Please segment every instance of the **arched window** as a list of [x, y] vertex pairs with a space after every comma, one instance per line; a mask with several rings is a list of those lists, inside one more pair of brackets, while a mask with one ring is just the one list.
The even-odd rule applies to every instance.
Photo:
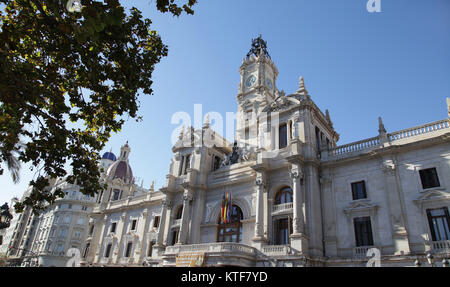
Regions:
[[242, 241], [242, 227], [241, 220], [243, 219], [243, 215], [242, 211], [238, 205], [232, 205], [231, 215], [231, 219], [229, 223], [221, 223], [219, 214], [219, 218], [218, 236], [217, 242], [233, 242], [238, 243]]
[[293, 196], [292, 189], [289, 187], [285, 187], [278, 191], [275, 197], [275, 205], [283, 204], [292, 202], [293, 200]]
[[183, 206], [180, 206], [177, 211], [175, 219], [180, 219], [182, 218]]

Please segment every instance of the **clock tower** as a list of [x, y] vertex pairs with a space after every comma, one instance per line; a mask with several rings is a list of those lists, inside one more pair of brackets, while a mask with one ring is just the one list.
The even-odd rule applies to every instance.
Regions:
[[273, 102], [279, 93], [276, 86], [276, 81], [278, 74], [278, 70], [267, 51], [267, 42], [262, 39], [261, 35], [257, 38], [252, 40], [252, 45], [250, 50], [242, 61], [239, 71], [240, 75], [239, 91], [237, 96], [238, 106], [236, 137], [239, 142], [248, 141], [252, 128], [252, 121], [256, 124], [256, 119], [262, 110]]

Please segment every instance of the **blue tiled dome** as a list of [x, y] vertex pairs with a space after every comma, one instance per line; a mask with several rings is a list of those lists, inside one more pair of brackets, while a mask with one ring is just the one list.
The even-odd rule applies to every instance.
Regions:
[[111, 152], [105, 152], [102, 157], [102, 159], [108, 159], [114, 161], [118, 160], [117, 159], [115, 155]]

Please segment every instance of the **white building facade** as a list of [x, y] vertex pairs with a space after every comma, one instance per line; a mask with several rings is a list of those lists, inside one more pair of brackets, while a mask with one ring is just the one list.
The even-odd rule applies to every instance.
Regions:
[[[102, 179], [109, 187], [99, 194], [89, 220], [88, 232], [83, 249], [82, 264], [92, 266], [365, 266], [368, 260], [367, 253], [372, 247], [379, 251], [381, 266], [414, 266], [416, 260], [425, 263], [427, 254], [432, 254], [438, 263], [450, 256], [450, 127], [448, 118], [428, 124], [387, 134], [380, 117], [378, 136], [337, 147], [339, 136], [335, 130], [328, 111], [323, 112], [317, 107], [306, 89], [302, 77], [297, 91], [288, 95], [276, 88], [278, 70], [267, 52], [266, 44], [260, 37], [253, 41], [252, 48], [240, 67], [241, 80], [237, 97], [238, 109], [235, 143], [231, 144], [214, 132], [207, 120], [202, 128], [183, 130], [172, 150], [174, 154], [165, 185], [159, 191], [141, 189], [135, 184], [128, 157], [131, 150], [127, 143], [123, 146], [118, 160], [112, 153], [105, 154], [102, 163], [106, 170]], [[230, 211], [226, 223], [221, 215], [225, 194], [231, 195], [228, 206]]]

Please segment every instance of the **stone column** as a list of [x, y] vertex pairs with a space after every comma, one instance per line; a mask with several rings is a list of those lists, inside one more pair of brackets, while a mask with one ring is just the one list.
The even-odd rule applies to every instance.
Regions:
[[297, 164], [293, 164], [292, 167], [291, 172], [293, 195], [293, 232], [290, 237], [291, 239], [291, 247], [297, 251], [303, 254], [307, 253], [307, 240], [305, 232], [305, 225], [303, 209], [304, 202], [303, 201], [303, 196], [301, 188], [301, 179], [303, 178], [303, 174], [300, 168]]
[[408, 236], [406, 221], [406, 215], [402, 196], [398, 178], [397, 180], [396, 163], [391, 159], [384, 159], [382, 169], [384, 173], [386, 185], [386, 191], [388, 207], [390, 211], [390, 216], [393, 240], [395, 248], [395, 255], [402, 255], [409, 254], [410, 250]]
[[203, 189], [197, 189], [195, 192], [194, 202], [193, 203], [193, 207], [191, 211], [191, 215], [192, 219], [191, 228], [189, 236], [189, 242], [192, 244], [199, 244], [201, 235], [201, 224], [203, 220], [204, 216], [205, 203], [206, 195], [206, 191]]
[[266, 242], [264, 235], [264, 190], [266, 185], [265, 182], [265, 178], [264, 173], [258, 171], [255, 183], [257, 185], [256, 210], [256, 214], [254, 235], [253, 242], [254, 242], [253, 246], [259, 249], [261, 248], [262, 244]]
[[154, 247], [155, 251], [155, 256], [158, 257], [162, 254], [165, 248], [164, 243], [164, 235], [166, 228], [165, 229], [166, 224], [166, 220], [168, 209], [169, 208], [170, 210], [171, 206], [171, 201], [166, 198], [162, 201], [161, 209], [160, 222], [158, 229], [157, 239], [156, 243]]
[[[142, 215], [143, 219], [143, 226], [139, 226], [139, 229], [142, 230], [142, 235], [139, 242], [137, 247], [135, 249], [135, 254], [139, 256], [138, 259], [138, 264], [141, 264], [143, 259], [147, 256], [147, 251], [142, 248], [147, 247], [148, 249], [148, 245], [149, 243], [150, 245], [150, 240], [148, 240], [148, 236], [147, 234], [149, 226], [149, 213], [148, 208], [144, 208]], [[146, 244], [145, 245], [146, 240], [148, 244]], [[139, 231], [138, 234], [140, 233]]]
[[187, 237], [189, 229], [190, 213], [190, 203], [193, 197], [192, 193], [189, 189], [185, 189], [185, 191], [183, 197], [183, 209], [182, 213], [181, 224], [177, 244], [186, 244], [187, 242]]
[[95, 245], [97, 246], [92, 246], [92, 250], [96, 250], [94, 260], [93, 264], [94, 263], [98, 263], [101, 257], [102, 248], [103, 244], [103, 240], [105, 235], [107, 222], [107, 215], [105, 215], [99, 222], [100, 225], [101, 223], [101, 229], [99, 233], [99, 237], [97, 238], [97, 234], [95, 232], [93, 235], [93, 239], [90, 241], [93, 243], [97, 242], [99, 243]]

